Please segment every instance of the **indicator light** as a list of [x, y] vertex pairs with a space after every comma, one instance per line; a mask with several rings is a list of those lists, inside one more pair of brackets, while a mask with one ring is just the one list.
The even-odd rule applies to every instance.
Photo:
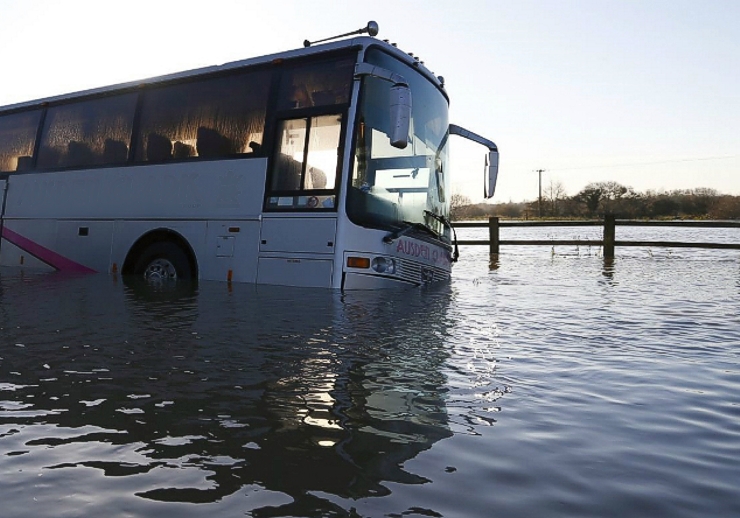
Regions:
[[353, 268], [361, 268], [365, 269], [370, 268], [370, 259], [363, 257], [347, 257], [347, 266]]

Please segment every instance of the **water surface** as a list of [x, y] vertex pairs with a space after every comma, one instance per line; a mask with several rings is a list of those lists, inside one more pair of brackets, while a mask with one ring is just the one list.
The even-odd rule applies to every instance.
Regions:
[[485, 247], [464, 247], [451, 284], [430, 289], [356, 293], [206, 283], [160, 290], [102, 275], [71, 277], [0, 269], [0, 493], [3, 517], [144, 516], [673, 516], [740, 516], [738, 452], [740, 448], [740, 329], [737, 318], [740, 295], [740, 264], [733, 253], [634, 249], [605, 264], [598, 250], [548, 247], [505, 249], [491, 270]]

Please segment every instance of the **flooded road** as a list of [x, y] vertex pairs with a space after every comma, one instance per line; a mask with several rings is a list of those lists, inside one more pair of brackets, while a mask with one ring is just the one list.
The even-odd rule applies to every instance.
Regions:
[[451, 285], [428, 289], [353, 293], [210, 283], [161, 290], [106, 275], [67, 276], [0, 270], [0, 489], [3, 517], [152, 516], [730, 516], [739, 514], [737, 453], [740, 446], [740, 274], [737, 258], [729, 254], [686, 260], [656, 254], [618, 258], [611, 265], [590, 254], [516, 253], [489, 270], [484, 248], [465, 247]]

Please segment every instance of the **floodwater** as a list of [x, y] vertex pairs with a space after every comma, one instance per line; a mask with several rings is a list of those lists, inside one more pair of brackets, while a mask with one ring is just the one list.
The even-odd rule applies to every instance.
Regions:
[[[485, 247], [463, 247], [450, 285], [416, 290], [352, 293], [209, 283], [161, 290], [106, 275], [68, 276], [0, 270], [0, 517], [312, 516], [525, 517], [661, 517], [740, 516], [740, 252], [617, 248], [617, 259], [606, 265], [597, 248], [503, 247], [499, 260], [491, 265]], [[564, 239], [588, 238], [599, 229], [566, 229], [541, 233]], [[737, 242], [738, 236], [717, 231], [716, 241]]]

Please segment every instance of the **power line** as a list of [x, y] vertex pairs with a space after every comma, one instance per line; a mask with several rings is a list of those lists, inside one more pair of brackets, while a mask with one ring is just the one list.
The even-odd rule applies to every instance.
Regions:
[[623, 167], [630, 167], [648, 165], [655, 165], [671, 163], [680, 163], [701, 161], [724, 160], [738, 158], [740, 155], [727, 155], [725, 156], [703, 157], [680, 159], [670, 159], [658, 161], [625, 163], [623, 164], [597, 165], [573, 167], [550, 168], [549, 171], [566, 171], [590, 169], [618, 168]]

